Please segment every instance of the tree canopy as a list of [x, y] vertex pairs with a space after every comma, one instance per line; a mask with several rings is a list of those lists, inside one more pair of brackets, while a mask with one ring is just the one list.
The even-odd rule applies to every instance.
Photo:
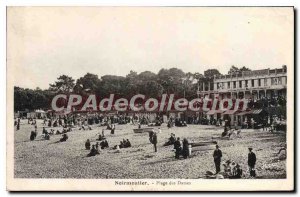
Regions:
[[[134, 71], [130, 71], [125, 77], [113, 75], [104, 75], [99, 78], [97, 74], [87, 73], [84, 76], [79, 78], [75, 81], [71, 76], [63, 75], [59, 76], [55, 82], [49, 85], [49, 89], [41, 90], [40, 88], [32, 89], [27, 89], [19, 87], [14, 87], [14, 110], [17, 111], [41, 109], [50, 109], [51, 105], [51, 100], [56, 94], [61, 93], [69, 94], [73, 93], [85, 95], [94, 94], [103, 98], [113, 94], [123, 97], [127, 97], [128, 98], [136, 94], [143, 94], [149, 97], [159, 97], [163, 94], [174, 94], [179, 97], [185, 96], [186, 98], [195, 96], [199, 88], [204, 82], [206, 90], [208, 87], [207, 83], [212, 83], [214, 75], [222, 75], [217, 69], [208, 69], [202, 74], [197, 72], [195, 73], [188, 72], [186, 73], [180, 69], [176, 68], [171, 68], [169, 69], [161, 69], [157, 74], [149, 71], [138, 73]], [[229, 73], [237, 71], [240, 72], [250, 70], [249, 68], [243, 67], [239, 69], [233, 66], [230, 70]]]
[[243, 72], [244, 71], [250, 71], [252, 70], [244, 66], [240, 68], [239, 68], [235, 66], [233, 64], [228, 72], [228, 74], [234, 74], [232, 75], [237, 74], [239, 74]]

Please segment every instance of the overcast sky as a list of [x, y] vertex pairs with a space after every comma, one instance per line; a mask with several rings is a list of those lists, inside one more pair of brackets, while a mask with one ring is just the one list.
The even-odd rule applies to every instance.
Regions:
[[147, 70], [157, 73], [161, 68], [177, 67], [186, 72], [200, 72], [212, 68], [217, 68], [222, 74], [227, 73], [231, 65], [246, 66], [252, 69], [279, 68], [283, 65], [293, 66], [293, 8], [199, 8], [193, 7], [176, 8], [172, 7], [146, 8], [139, 8], [117, 7], [113, 8], [89, 7], [9, 7], [7, 13], [7, 57], [8, 79], [13, 80], [16, 86], [31, 88], [48, 88], [49, 84], [54, 82], [59, 75], [66, 74], [76, 79], [89, 72], [101, 76], [109, 74], [125, 76], [131, 70], [139, 72]]

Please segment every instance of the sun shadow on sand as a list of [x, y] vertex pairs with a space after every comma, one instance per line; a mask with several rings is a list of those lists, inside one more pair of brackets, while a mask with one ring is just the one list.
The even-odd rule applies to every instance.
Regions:
[[26, 140], [24, 141], [20, 141], [14, 143], [16, 144], [29, 142], [33, 142], [30, 140]]
[[[149, 162], [142, 164], [141, 165], [145, 166], [157, 164], [161, 163], [165, 163], [179, 161], [174, 159], [176, 158], [172, 157], [167, 157], [163, 159], [157, 161]], [[145, 158], [141, 160], [147, 160], [147, 158], [143, 157]], [[152, 158], [151, 156], [150, 158]]]
[[16, 142], [14, 143], [16, 144], [29, 142], [33, 142], [31, 143], [42, 141], [48, 141], [44, 139], [38, 139], [36, 140], [32, 140], [34, 141], [28, 140]]
[[55, 144], [62, 143], [64, 142], [57, 141], [47, 144], [50, 145]]

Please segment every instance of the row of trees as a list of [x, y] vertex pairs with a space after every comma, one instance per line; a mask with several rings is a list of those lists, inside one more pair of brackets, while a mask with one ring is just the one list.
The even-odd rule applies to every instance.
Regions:
[[[146, 71], [139, 73], [132, 71], [125, 77], [112, 75], [105, 75], [100, 78], [96, 74], [88, 73], [75, 81], [72, 77], [66, 75], [62, 75], [57, 78], [57, 81], [50, 85], [48, 89], [44, 90], [37, 88], [35, 90], [16, 87], [14, 89], [14, 110], [19, 111], [39, 109], [49, 109], [51, 104], [51, 99], [58, 93], [96, 94], [102, 97], [106, 97], [113, 93], [121, 97], [129, 97], [139, 93], [146, 95], [149, 97], [159, 97], [164, 93], [168, 94], [173, 93], [180, 97], [195, 97], [198, 88], [202, 86], [203, 82], [208, 82], [213, 80], [214, 75], [220, 75], [220, 72], [216, 69], [210, 69], [205, 71], [204, 74], [196, 73], [186, 73], [181, 70], [182, 69], [173, 68], [169, 69], [162, 69], [156, 74], [150, 71]], [[245, 67], [239, 69], [233, 65], [228, 74], [236, 73], [245, 70]]]

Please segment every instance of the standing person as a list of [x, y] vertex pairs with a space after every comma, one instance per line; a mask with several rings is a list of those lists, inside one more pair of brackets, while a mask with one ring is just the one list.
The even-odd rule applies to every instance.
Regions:
[[252, 152], [253, 149], [249, 147], [248, 150], [249, 150], [248, 157], [248, 163], [250, 175], [251, 177], [255, 177], [256, 175], [255, 171], [256, 157], [255, 153]]
[[179, 159], [181, 150], [181, 146], [180, 139], [179, 136], [175, 142], [174, 142], [175, 156], [176, 159]]
[[85, 146], [86, 150], [90, 150], [91, 146], [91, 144], [89, 139], [88, 138], [85, 144]]
[[156, 133], [154, 133], [152, 139], [152, 144], [153, 142], [155, 152], [157, 152], [157, 137]]
[[183, 140], [183, 145], [182, 154], [184, 159], [186, 159], [189, 155], [189, 143], [187, 139], [185, 137]]
[[111, 129], [111, 134], [114, 134], [115, 132], [115, 126], [116, 125], [112, 124]]
[[215, 166], [216, 168], [216, 173], [217, 175], [220, 171], [220, 166], [222, 155], [222, 151], [220, 150], [218, 145], [216, 145], [216, 148], [213, 154]]
[[151, 131], [149, 133], [149, 139], [150, 143], [154, 144], [153, 143], [153, 137], [154, 133], [155, 132]]

